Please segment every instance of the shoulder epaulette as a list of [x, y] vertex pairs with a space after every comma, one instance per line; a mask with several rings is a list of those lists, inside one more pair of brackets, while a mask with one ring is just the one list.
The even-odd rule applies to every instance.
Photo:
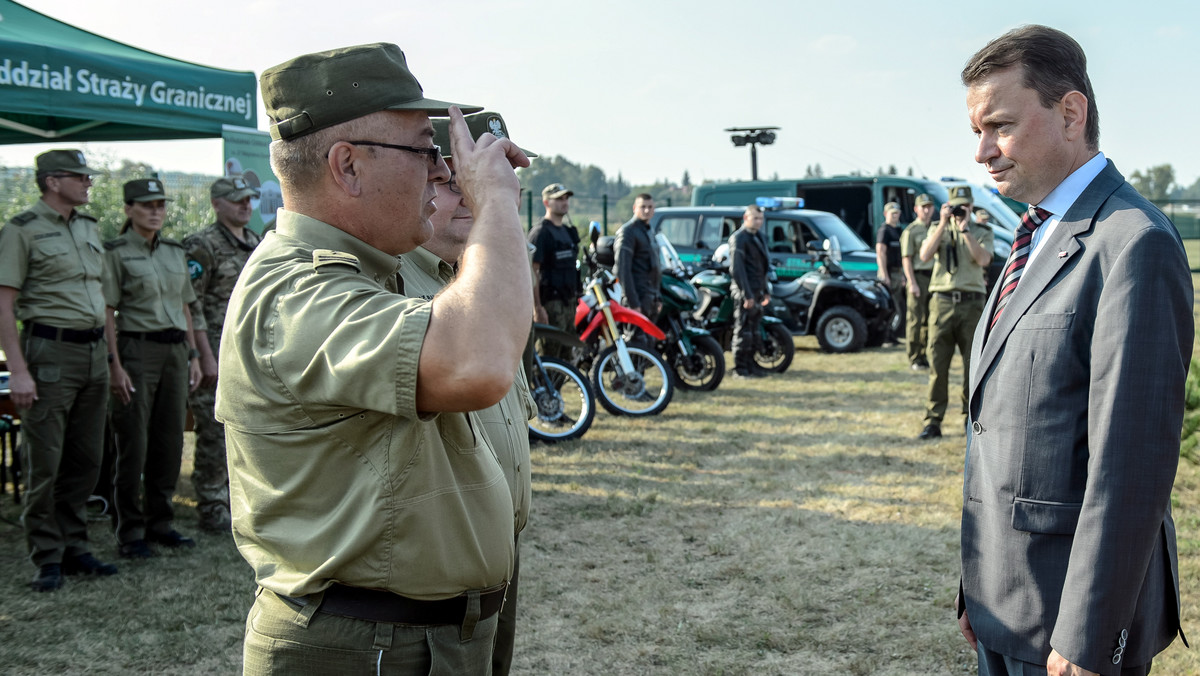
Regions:
[[37, 218], [37, 214], [32, 211], [25, 211], [18, 214], [10, 219], [10, 223], [19, 226], [23, 226], [29, 222]]
[[349, 266], [354, 268], [356, 272], [361, 270], [361, 266], [358, 258], [352, 254], [328, 249], [317, 249], [313, 251], [313, 269], [320, 271], [327, 266], [342, 265]]
[[104, 242], [104, 247], [108, 250], [113, 250], [126, 245], [129, 243], [129, 240], [122, 238], [116, 238], [118, 239], [111, 240]]

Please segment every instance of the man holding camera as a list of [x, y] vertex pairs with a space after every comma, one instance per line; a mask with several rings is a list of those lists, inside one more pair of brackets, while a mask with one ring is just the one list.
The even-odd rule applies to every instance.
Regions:
[[929, 288], [929, 341], [927, 352], [931, 364], [925, 426], [919, 439], [941, 438], [941, 424], [947, 408], [949, 371], [955, 348], [959, 349], [963, 362], [963, 384], [962, 407], [964, 415], [967, 407], [970, 357], [973, 335], [986, 299], [986, 270], [992, 259], [993, 234], [991, 229], [973, 222], [970, 218], [972, 199], [970, 187], [958, 186], [949, 189], [950, 199], [942, 207], [939, 221], [933, 226], [920, 250], [920, 260], [934, 262]]

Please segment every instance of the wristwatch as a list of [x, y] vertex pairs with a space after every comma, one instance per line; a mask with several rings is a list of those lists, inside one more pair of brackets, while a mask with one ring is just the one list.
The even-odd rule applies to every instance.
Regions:
[[189, 360], [199, 359], [200, 355], [198, 350], [192, 347], [189, 351], [188, 356]]

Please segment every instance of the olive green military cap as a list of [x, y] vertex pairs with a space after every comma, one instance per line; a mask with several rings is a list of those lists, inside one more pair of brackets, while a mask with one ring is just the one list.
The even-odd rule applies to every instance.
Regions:
[[[511, 138], [503, 119], [498, 113], [485, 111], [464, 116], [472, 139], [478, 140], [483, 134], [490, 133], [499, 138]], [[434, 131], [434, 143], [439, 146], [445, 159], [452, 159], [448, 118], [436, 118], [431, 120]], [[525, 148], [520, 148], [525, 155], [531, 159], [539, 156]]]
[[464, 113], [478, 112], [483, 108], [424, 98], [422, 87], [409, 70], [403, 53], [397, 45], [386, 43], [373, 43], [304, 55], [268, 69], [262, 73], [260, 85], [266, 112], [271, 121], [270, 133], [273, 140], [292, 139], [382, 110], [403, 110], [424, 111], [432, 115], [447, 116], [449, 107], [457, 105]]
[[934, 201], [930, 195], [926, 193], [921, 193], [923, 194], [918, 195], [915, 201], [915, 206], [919, 207], [927, 205], [933, 205]]
[[901, 211], [899, 204], [896, 202], [889, 202], [884, 205], [884, 212], [885, 214], [890, 211], [894, 211], [899, 212]]
[[36, 171], [39, 175], [57, 172], [67, 172], [91, 176], [100, 172], [87, 167], [84, 155], [81, 151], [74, 149], [61, 149], [44, 152], [36, 157]]
[[217, 179], [210, 188], [210, 195], [213, 199], [222, 198], [232, 202], [237, 202], [247, 197], [260, 197], [259, 191], [248, 183], [242, 175], [233, 175]]
[[954, 186], [949, 188], [949, 198], [948, 202], [949, 206], [954, 207], [961, 205], [969, 204], [973, 202], [972, 192], [970, 186]]
[[125, 202], [145, 202], [162, 200], [173, 201], [165, 195], [164, 187], [161, 181], [153, 178], [147, 179], [137, 179], [126, 182], [123, 187]]
[[560, 183], [555, 183], [546, 186], [542, 191], [542, 196], [543, 200], [549, 200], [573, 196], [573, 191], [566, 189], [564, 185]]

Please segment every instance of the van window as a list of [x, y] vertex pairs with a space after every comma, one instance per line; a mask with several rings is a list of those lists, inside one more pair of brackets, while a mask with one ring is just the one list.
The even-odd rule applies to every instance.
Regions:
[[805, 209], [829, 212], [837, 216], [856, 233], [865, 240], [874, 241], [875, 237], [872, 227], [869, 211], [871, 207], [871, 186], [808, 186], [798, 190], [799, 196], [805, 198]]
[[772, 219], [767, 221], [765, 226], [768, 248], [771, 253], [802, 253], [806, 251], [806, 242], [815, 239], [812, 230], [802, 223], [797, 221]]
[[714, 249], [721, 244], [726, 242], [735, 230], [740, 227], [740, 223], [729, 217], [717, 216], [705, 216], [702, 221], [699, 233], [694, 247], [706, 249]]
[[673, 246], [690, 248], [694, 246], [704, 246], [695, 244], [692, 239], [696, 223], [696, 216], [688, 217], [670, 217], [662, 219], [658, 226], [659, 233], [663, 234]]

